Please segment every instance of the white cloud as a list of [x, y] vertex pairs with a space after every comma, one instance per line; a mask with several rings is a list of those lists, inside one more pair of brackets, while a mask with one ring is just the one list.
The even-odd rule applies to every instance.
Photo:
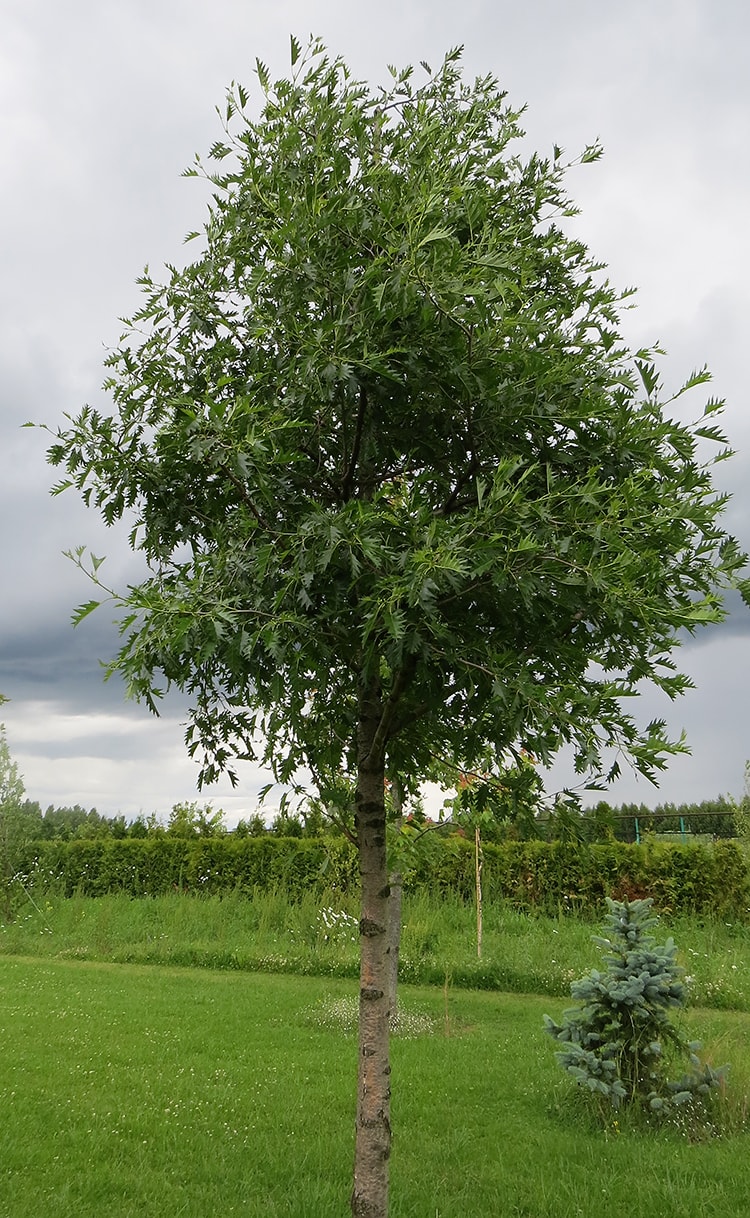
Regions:
[[156, 718], [141, 709], [130, 708], [130, 713], [72, 712], [52, 702], [30, 700], [13, 705], [6, 725], [9, 748], [24, 778], [27, 797], [39, 802], [43, 809], [50, 804], [95, 807], [104, 815], [124, 814], [127, 818], [155, 812], [165, 819], [174, 803], [193, 800], [208, 801], [224, 810], [229, 824], [256, 811], [258, 792], [269, 780], [268, 774], [247, 762], [240, 767], [240, 785], [234, 790], [228, 779], [199, 792], [197, 785], [197, 766], [188, 758], [184, 744], [184, 724], [172, 715]]

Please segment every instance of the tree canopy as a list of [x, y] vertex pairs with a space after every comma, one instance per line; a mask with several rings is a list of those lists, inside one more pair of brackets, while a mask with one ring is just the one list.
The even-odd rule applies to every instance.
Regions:
[[[124, 517], [149, 570], [140, 584], [114, 596], [121, 610], [122, 647], [110, 665], [153, 710], [170, 685], [190, 694], [188, 742], [208, 782], [243, 758], [262, 759], [283, 783], [307, 766], [320, 781], [342, 769], [357, 775], [357, 830], [364, 874], [363, 959], [381, 940], [385, 883], [383, 779], [387, 768], [410, 790], [442, 759], [464, 769], [527, 752], [544, 763], [569, 744], [581, 774], [617, 773], [621, 754], [650, 777], [683, 742], [670, 742], [660, 721], [641, 728], [622, 702], [649, 681], [675, 697], [690, 684], [671, 658], [681, 634], [722, 618], [722, 591], [739, 584], [744, 555], [720, 525], [726, 499], [712, 484], [712, 463], [727, 453], [711, 399], [692, 426], [673, 420], [661, 398], [657, 351], [630, 352], [619, 333], [620, 295], [565, 221], [575, 210], [566, 192], [564, 155], [522, 155], [520, 117], [492, 76], [465, 83], [457, 50], [417, 85], [412, 69], [392, 70], [388, 87], [372, 90], [314, 40], [305, 52], [292, 38], [292, 75], [275, 83], [259, 62], [260, 114], [240, 84], [227, 96], [224, 137], [188, 172], [209, 177], [214, 196], [193, 262], [169, 269], [163, 284], [144, 272], [142, 306], [109, 358], [110, 413], [87, 406], [59, 430], [48, 457], [67, 472], [56, 490], [74, 485], [110, 525]], [[388, 1158], [387, 1098], [380, 1087], [382, 1138], [377, 1154]], [[385, 1213], [362, 1199], [355, 1185], [355, 1214]], [[686, 390], [709, 380], [702, 370], [688, 378]], [[100, 560], [91, 556], [91, 574], [101, 583]]]
[[134, 510], [133, 545], [144, 552], [153, 574], [125, 596], [124, 646], [116, 660], [134, 694], [155, 705], [157, 674], [195, 696], [191, 742], [202, 751], [208, 781], [236, 755], [262, 753], [282, 780], [302, 766], [351, 764], [357, 678], [376, 673], [389, 697], [388, 747], [402, 775], [420, 775], [435, 752], [470, 763], [486, 748], [522, 744], [543, 761], [569, 739], [585, 768], [598, 764], [601, 741], [622, 744], [648, 773], [665, 750], [660, 724], [639, 734], [619, 700], [647, 678], [674, 695], [686, 686], [669, 659], [678, 633], [721, 616], [719, 588], [731, 584], [742, 558], [718, 523], [724, 504], [698, 454], [697, 439], [724, 440], [705, 416], [694, 429], [664, 417], [652, 352], [627, 352], [616, 330], [619, 297], [581, 243], [567, 237], [562, 220], [574, 210], [564, 191], [562, 158], [522, 160], [513, 149], [520, 121], [491, 77], [464, 85], [456, 51], [417, 89], [408, 70], [375, 96], [317, 46], [297, 60], [292, 79], [272, 85], [259, 64], [265, 109], [255, 122], [239, 85], [228, 98], [226, 120], [237, 133], [211, 148], [214, 200], [200, 257], [160, 286], [144, 273], [144, 305], [109, 362], [115, 410], [109, 417], [87, 406], [49, 453], [110, 523]]

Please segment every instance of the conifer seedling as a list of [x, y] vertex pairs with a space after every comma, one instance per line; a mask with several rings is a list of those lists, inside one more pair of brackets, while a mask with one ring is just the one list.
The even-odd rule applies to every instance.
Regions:
[[[689, 1041], [672, 1020], [672, 1012], [686, 1005], [686, 991], [674, 941], [669, 937], [664, 944], [657, 944], [651, 932], [659, 920], [653, 914], [651, 899], [618, 902], [608, 898], [609, 911], [602, 936], [592, 937], [604, 951], [605, 972], [594, 969], [571, 985], [571, 996], [580, 1004], [564, 1013], [561, 1025], [545, 1015], [545, 1028], [561, 1047], [555, 1057], [580, 1086], [606, 1106], [641, 1106], [652, 1112], [669, 1112], [676, 1106], [700, 1101], [719, 1085], [724, 1074], [699, 1061], [699, 1042]], [[670, 1068], [687, 1060], [687, 1069], [675, 1081], [668, 1078]]]

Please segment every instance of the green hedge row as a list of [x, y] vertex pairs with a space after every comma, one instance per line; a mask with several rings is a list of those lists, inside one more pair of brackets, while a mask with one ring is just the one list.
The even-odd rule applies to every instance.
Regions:
[[[565, 910], [600, 916], [603, 897], [653, 897], [658, 910], [728, 916], [735, 920], [750, 921], [750, 875], [743, 851], [733, 842], [686, 846], [651, 841], [640, 845], [615, 842], [586, 845], [533, 841], [485, 845], [482, 881], [485, 900], [506, 900], [518, 909], [556, 914]], [[97, 896], [121, 891], [134, 896], [157, 896], [174, 890], [211, 894], [283, 887], [289, 892], [307, 890], [353, 892], [357, 885], [357, 860], [352, 846], [342, 838], [288, 839], [269, 837], [251, 838], [85, 840], [38, 842], [29, 847], [22, 869], [34, 879], [61, 887], [65, 894]], [[474, 848], [471, 842], [454, 838], [441, 840], [418, 860], [407, 877], [406, 888], [454, 892], [469, 900], [474, 896]]]
[[268, 837], [237, 839], [229, 837], [188, 840], [175, 838], [74, 840], [31, 843], [20, 869], [34, 880], [61, 886], [65, 895], [101, 896], [111, 892], [123, 892], [135, 897], [163, 895], [173, 891], [215, 894], [231, 891], [251, 892], [255, 889], [283, 888], [290, 892], [319, 887], [350, 891], [357, 883], [356, 855], [345, 840], [276, 838]]
[[[708, 845], [682, 845], [651, 841], [638, 845], [616, 841], [583, 845], [570, 843], [532, 841], [485, 845], [483, 852], [482, 891], [486, 900], [506, 900], [519, 909], [554, 914], [564, 911], [579, 912], [599, 918], [606, 895], [617, 899], [651, 897], [659, 911], [731, 916], [733, 920], [750, 921], [750, 872], [745, 856], [736, 843], [724, 841]], [[429, 865], [419, 865], [412, 881], [433, 888], [456, 891], [469, 900], [474, 894], [474, 849], [469, 842], [452, 843], [441, 858], [436, 851]]]

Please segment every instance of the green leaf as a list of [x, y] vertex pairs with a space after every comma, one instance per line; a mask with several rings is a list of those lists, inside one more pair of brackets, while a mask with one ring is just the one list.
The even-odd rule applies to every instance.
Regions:
[[635, 359], [635, 365], [646, 392], [649, 398], [653, 396], [658, 388], [660, 379], [654, 363], [641, 359]]
[[725, 408], [726, 402], [722, 399], [709, 399], [706, 403], [704, 409], [704, 417], [716, 413], [722, 412]]
[[72, 615], [71, 621], [75, 627], [85, 618], [100, 606], [101, 602], [97, 600], [89, 600], [77, 608]]
[[388, 286], [387, 280], [382, 280], [376, 287], [373, 293], [373, 298], [375, 305], [378, 310], [382, 310], [382, 303], [384, 294]]
[[690, 377], [684, 383], [678, 392], [675, 396], [678, 397], [694, 388], [710, 382], [712, 378], [708, 368], [704, 367], [691, 373]]
[[426, 245], [438, 241], [443, 240], [452, 236], [451, 231], [444, 227], [436, 226], [424, 237], [419, 242], [417, 249], [421, 249]]
[[51, 495], [56, 496], [76, 485], [72, 479], [63, 479], [53, 485], [50, 489]]
[[256, 58], [256, 73], [264, 93], [268, 93], [270, 89], [270, 75], [267, 66], [258, 58]]
[[592, 163], [599, 160], [603, 156], [604, 148], [598, 140], [592, 144], [587, 146], [581, 156], [581, 163]]

